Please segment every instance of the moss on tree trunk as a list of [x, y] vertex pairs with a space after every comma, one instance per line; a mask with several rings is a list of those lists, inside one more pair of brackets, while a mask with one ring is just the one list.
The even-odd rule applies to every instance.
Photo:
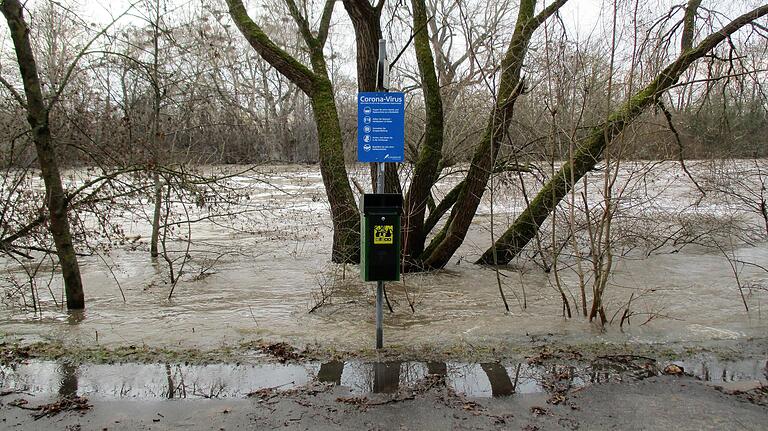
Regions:
[[413, 179], [405, 200], [403, 231], [404, 257], [406, 261], [406, 268], [417, 268], [421, 266], [420, 258], [424, 250], [426, 236], [430, 229], [425, 229], [425, 216], [431, 189], [437, 179], [439, 166], [442, 154], [444, 127], [443, 107], [439, 84], [435, 69], [427, 27], [427, 13], [424, 0], [412, 0], [413, 12], [413, 26], [415, 30], [414, 45], [425, 102], [426, 120], [424, 138], [414, 169]]
[[469, 171], [465, 180], [465, 184], [450, 215], [450, 222], [438, 237], [439, 243], [433, 242], [423, 255], [424, 265], [429, 268], [439, 268], [444, 267], [463, 242], [488, 182], [502, 141], [511, 122], [515, 103], [524, 88], [521, 73], [523, 64], [531, 38], [534, 32], [546, 19], [557, 11], [567, 0], [559, 0], [550, 5], [537, 15], [534, 15], [537, 0], [521, 0], [516, 26], [506, 53], [501, 65], [501, 77], [495, 105], [489, 117], [483, 137], [474, 152]]
[[333, 262], [359, 262], [359, 235], [360, 223], [359, 212], [349, 182], [343, 155], [341, 132], [333, 93], [333, 89], [329, 80], [318, 78], [311, 99], [315, 121], [318, 129], [320, 170], [325, 188], [327, 192], [334, 228], [332, 258]]
[[330, 205], [331, 215], [334, 231], [333, 237], [332, 260], [339, 263], [346, 262], [354, 263], [359, 262], [359, 213], [349, 181], [344, 160], [341, 130], [332, 86], [323, 54], [323, 48], [327, 38], [334, 6], [334, 0], [326, 0], [319, 28], [316, 32], [312, 31], [306, 18], [302, 16], [296, 4], [291, 1], [287, 2], [288, 8], [309, 51], [312, 69], [311, 70], [275, 44], [249, 16], [241, 0], [227, 0], [230, 14], [236, 25], [249, 43], [270, 65], [296, 85], [310, 98], [319, 139], [319, 161], [322, 178]]
[[586, 142], [578, 148], [572, 160], [565, 163], [553, 178], [549, 180], [515, 221], [482, 256], [476, 263], [489, 264], [505, 264], [510, 262], [535, 236], [539, 228], [571, 188], [578, 181], [598, 163], [606, 146], [649, 106], [653, 105], [663, 93], [676, 83], [682, 74], [693, 62], [707, 54], [721, 42], [743, 26], [758, 18], [768, 14], [768, 5], [764, 5], [733, 20], [721, 30], [710, 35], [694, 48], [685, 48], [678, 58], [670, 64], [649, 84], [624, 103], [621, 107], [611, 114], [604, 124], [594, 128]]
[[31, 131], [46, 191], [46, 203], [50, 216], [48, 227], [54, 241], [64, 282], [67, 308], [71, 310], [83, 309], [85, 305], [83, 289], [77, 258], [72, 239], [68, 217], [68, 202], [63, 187], [56, 153], [49, 126], [49, 108], [45, 105], [36, 64], [29, 37], [29, 29], [23, 17], [22, 6], [18, 0], [4, 0], [0, 6], [9, 26], [25, 91], [27, 118]]

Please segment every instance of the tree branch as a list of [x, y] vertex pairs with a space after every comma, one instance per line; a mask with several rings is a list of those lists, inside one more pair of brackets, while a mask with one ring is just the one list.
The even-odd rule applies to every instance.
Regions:
[[700, 6], [701, 0], [689, 0], [685, 12], [683, 23], [683, 31], [681, 39], [681, 51], [684, 52], [692, 48], [695, 28], [695, 18], [698, 7]]
[[93, 43], [99, 38], [106, 33], [108, 29], [112, 27], [117, 21], [128, 13], [140, 1], [137, 1], [130, 4], [130, 5], [125, 11], [115, 18], [92, 38], [89, 40], [72, 61], [66, 71], [61, 83], [58, 88], [50, 99], [48, 105], [48, 109], [55, 105], [72, 76], [78, 63], [86, 54]]
[[27, 235], [33, 230], [41, 225], [48, 220], [47, 214], [40, 214], [40, 215], [14, 233], [0, 240], [0, 247], [7, 249], [7, 248], [11, 247], [11, 244], [18, 239]]
[[560, 7], [564, 5], [568, 0], [558, 0], [551, 4], [543, 10], [530, 21], [530, 25], [533, 25], [533, 29], [531, 31], [535, 30], [539, 26], [552, 15], [558, 11]]
[[431, 211], [424, 224], [424, 232], [427, 233], [431, 232], [445, 213], [454, 205], [457, 200], [459, 195], [465, 186], [466, 184], [464, 180], [455, 186], [441, 201], [434, 210]]
[[604, 148], [649, 106], [655, 104], [661, 95], [677, 82], [684, 71], [695, 61], [703, 57], [711, 50], [742, 27], [759, 18], [768, 14], [768, 3], [736, 18], [718, 31], [712, 33], [694, 48], [683, 52], [654, 78], [652, 82], [636, 93], [610, 115], [606, 122], [594, 128], [587, 139], [575, 152], [573, 158], [562, 166], [558, 172], [542, 188], [536, 196], [501, 237], [483, 255], [477, 262], [484, 264], [506, 264], [518, 254], [537, 234], [541, 225], [568, 192], [587, 172], [591, 171], [602, 157]]
[[331, 20], [333, 13], [335, 5], [335, 0], [326, 0], [326, 1], [319, 27], [317, 39], [316, 40], [319, 47], [323, 47], [326, 43], [329, 31]]
[[249, 43], [264, 59], [284, 76], [301, 89], [305, 94], [310, 95], [314, 92], [314, 86], [315, 76], [313, 72], [275, 44], [249, 16], [241, 0], [227, 0], [230, 15], [240, 31]]
[[312, 36], [311, 31], [309, 24], [307, 20], [300, 12], [294, 0], [285, 0], [289, 10], [290, 14], [298, 26], [301, 35], [307, 45], [311, 48], [317, 43], [317, 40]]
[[25, 99], [16, 90], [10, 83], [1, 76], [0, 77], [0, 82], [11, 94], [16, 101], [20, 104], [22, 108], [26, 109], [27, 105]]

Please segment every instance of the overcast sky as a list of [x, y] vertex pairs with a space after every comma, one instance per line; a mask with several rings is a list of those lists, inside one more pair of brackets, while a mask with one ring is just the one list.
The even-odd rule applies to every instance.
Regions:
[[[646, 10], [650, 9], [658, 12], [657, 16], [669, 10], [672, 5], [686, 3], [686, 0], [569, 0], [567, 4], [561, 9], [560, 14], [572, 37], [582, 39], [590, 36], [603, 35], [610, 31], [612, 16], [611, 11], [614, 1], [626, 8], [632, 8], [636, 4], [641, 8]], [[64, 4], [78, 4], [76, 8], [84, 12], [84, 17], [99, 23], [106, 23], [111, 21], [113, 17], [118, 15], [125, 11], [132, 2], [127, 0], [57, 0]], [[762, 3], [762, 0], [704, 0], [702, 6], [723, 12], [731, 18]], [[350, 25], [340, 0], [338, 0], [335, 13], [335, 22], [340, 26]], [[202, 0], [167, 0], [169, 4], [177, 7], [187, 5], [199, 5]], [[224, 0], [205, 1], [207, 5], [216, 5], [223, 10], [227, 8]], [[259, 0], [245, 0], [246, 6], [252, 7], [259, 4]], [[553, 0], [540, 0], [538, 6], [539, 10]], [[31, 7], [36, 2], [42, 0], [28, 0], [27, 4]], [[498, 0], [500, 2], [513, 1], [515, 0]], [[131, 20], [129, 16], [122, 20]], [[314, 0], [319, 4], [321, 0]]]
[[[632, 30], [632, 12], [635, 7], [640, 9], [639, 19], [654, 20], [663, 15], [674, 5], [686, 4], [687, 0], [571, 0], [560, 10], [560, 16], [567, 29], [568, 38], [582, 40], [590, 39], [608, 45], [612, 26], [614, 2], [620, 6], [617, 41], [620, 47], [622, 43], [629, 45], [633, 37]], [[337, 0], [331, 39], [327, 47], [329, 51], [342, 54], [336, 67], [345, 74], [354, 76], [354, 36], [349, 19], [342, 5], [341, 0]], [[124, 0], [55, 0], [66, 5], [74, 4], [73, 10], [82, 11], [79, 16], [102, 26], [127, 10], [132, 1]], [[703, 0], [702, 7], [719, 11], [725, 15], [722, 20], [730, 19], [762, 3], [766, 0]], [[168, 9], [191, 7], [198, 7], [202, 4], [225, 11], [227, 6], [224, 0], [167, 0]], [[395, 33], [396, 37], [403, 40], [390, 41], [390, 52], [396, 52], [407, 38], [407, 34]], [[252, 11], [258, 8], [261, 0], [245, 0], [246, 6]], [[539, 11], [554, 0], [538, 0]], [[143, 21], [136, 17], [124, 16], [120, 22]], [[138, 15], [147, 8], [140, 6], [129, 14]], [[33, 8], [35, 3], [42, 0], [28, 0], [27, 4], [29, 8]], [[460, 45], [454, 45], [454, 51], [458, 52], [463, 49]], [[323, 0], [314, 0], [313, 3], [319, 6]], [[387, 17], [383, 17], [383, 23], [387, 23]], [[138, 0], [143, 3], [152, 0]], [[497, 0], [502, 2], [518, 0]], [[385, 28], [385, 38], [388, 33]], [[463, 0], [469, 2], [474, 0]]]

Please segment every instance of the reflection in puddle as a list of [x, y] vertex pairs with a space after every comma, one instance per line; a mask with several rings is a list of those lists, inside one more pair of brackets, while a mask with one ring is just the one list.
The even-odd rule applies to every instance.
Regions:
[[323, 363], [320, 367], [317, 378], [319, 382], [326, 383], [332, 383], [336, 385], [340, 385], [343, 372], [344, 368], [344, 363], [340, 361], [332, 361], [327, 363]]
[[[205, 365], [161, 364], [74, 365], [49, 361], [33, 361], [0, 367], [0, 389], [61, 396], [80, 395], [104, 399], [135, 398], [139, 399], [210, 398], [245, 397], [252, 392], [265, 388], [288, 389], [317, 381], [341, 386], [354, 394], [385, 393], [389, 394], [415, 386], [429, 375], [438, 375], [447, 388], [470, 397], [493, 397], [548, 392], [598, 383], [642, 379], [659, 373], [652, 361], [595, 362], [564, 365], [517, 363], [472, 363], [408, 362], [369, 363], [358, 361], [280, 365], [276, 364], [244, 365], [223, 364]], [[766, 360], [747, 360], [722, 362], [712, 358], [677, 362], [689, 372], [703, 380], [717, 382], [752, 380], [766, 381]]]
[[400, 362], [393, 362], [389, 363], [377, 363], [373, 364], [374, 369], [373, 388], [373, 393], [394, 393], [398, 391], [400, 380]]
[[60, 368], [60, 382], [58, 392], [60, 397], [77, 396], [78, 384], [77, 367], [68, 363], [63, 363]]
[[515, 386], [509, 376], [506, 369], [499, 363], [485, 363], [480, 365], [487, 376], [491, 387], [492, 395], [495, 397], [511, 395], [515, 392]]
[[693, 360], [677, 361], [676, 364], [683, 366], [686, 371], [695, 375], [706, 381], [721, 382], [732, 382], [750, 380], [759, 380], [764, 383], [768, 381], [768, 360], [749, 360], [727, 361], [720, 361], [716, 359], [697, 360]]

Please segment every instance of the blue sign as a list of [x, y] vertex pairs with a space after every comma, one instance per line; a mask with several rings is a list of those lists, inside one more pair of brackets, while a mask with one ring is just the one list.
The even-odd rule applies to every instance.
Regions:
[[402, 162], [404, 158], [404, 94], [399, 92], [360, 92], [358, 96], [358, 162]]

